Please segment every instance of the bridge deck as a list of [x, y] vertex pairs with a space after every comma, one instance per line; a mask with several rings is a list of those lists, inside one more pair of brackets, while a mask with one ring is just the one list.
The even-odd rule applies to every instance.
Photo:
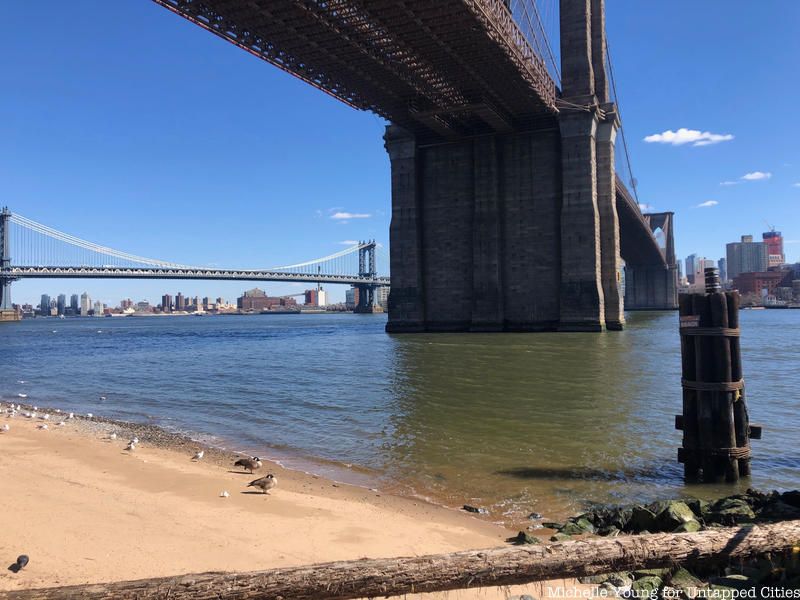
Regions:
[[355, 0], [272, 0], [265, 2], [235, 0], [153, 0], [159, 4], [357, 108], [373, 111], [397, 124], [421, 134], [435, 132], [440, 135], [502, 130], [527, 119], [555, 113], [556, 88], [541, 58], [535, 54], [501, 0], [372, 0], [368, 3]]

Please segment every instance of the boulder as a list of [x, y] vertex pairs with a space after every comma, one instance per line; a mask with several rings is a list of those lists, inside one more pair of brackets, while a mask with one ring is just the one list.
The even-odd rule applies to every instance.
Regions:
[[634, 580], [634, 576], [629, 572], [616, 572], [608, 575], [606, 581], [617, 588], [629, 588], [633, 584]]
[[663, 510], [657, 514], [656, 521], [658, 529], [666, 532], [673, 531], [678, 527], [685, 523], [696, 520], [695, 514], [687, 504], [681, 501], [669, 501]]
[[697, 595], [697, 590], [705, 585], [702, 581], [693, 575], [683, 567], [680, 567], [670, 575], [668, 579], [670, 586], [682, 592], [684, 597], [692, 598]]
[[641, 569], [633, 571], [633, 579], [640, 579], [645, 577], [656, 576], [662, 579], [668, 576], [670, 572], [670, 568], [657, 568], [653, 569]]
[[521, 531], [515, 536], [507, 539], [506, 541], [513, 544], [518, 545], [523, 545], [540, 544], [541, 542], [538, 538], [527, 533], [523, 531]]
[[750, 506], [745, 500], [735, 497], [723, 498], [712, 504], [706, 514], [705, 518], [707, 522], [712, 522], [724, 525], [734, 525], [742, 523], [751, 522], [755, 519], [755, 514]]
[[548, 539], [552, 542], [560, 542], [567, 541], [571, 539], [571, 536], [565, 533], [561, 532], [556, 533]]
[[680, 525], [673, 530], [674, 533], [679, 533], [696, 532], [701, 530], [702, 526], [699, 522], [695, 520], [691, 520]]
[[736, 590], [745, 590], [754, 588], [759, 584], [756, 580], [740, 574], [733, 574], [722, 577], [719, 577], [712, 580], [712, 588], [719, 586]]
[[541, 524], [543, 528], [547, 528], [556, 530], [560, 530], [564, 525], [563, 523], [545, 521]]
[[684, 502], [692, 511], [697, 519], [702, 519], [708, 510], [710, 503], [704, 500], [698, 499], [689, 499]]
[[632, 508], [631, 516], [627, 524], [626, 531], [630, 531], [636, 533], [641, 533], [645, 531], [653, 531], [656, 527], [656, 516], [652, 511], [645, 507], [637, 505]]
[[660, 589], [663, 584], [663, 578], [653, 575], [636, 579], [631, 586], [631, 592], [634, 598], [642, 598], [652, 596]]
[[800, 508], [800, 491], [796, 490], [784, 492], [780, 497], [781, 501], [797, 508]]

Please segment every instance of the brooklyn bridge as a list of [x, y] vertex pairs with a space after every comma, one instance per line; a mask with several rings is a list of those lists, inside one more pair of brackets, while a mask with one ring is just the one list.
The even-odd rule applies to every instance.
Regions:
[[[152, 0], [170, 11], [357, 109], [374, 112], [388, 121], [384, 138], [391, 166], [390, 275], [376, 272], [373, 243], [358, 244], [341, 254], [269, 270], [203, 269], [140, 257], [86, 242], [6, 211], [0, 221], [0, 307], [11, 308], [11, 281], [34, 277], [194, 278], [314, 281], [360, 285], [366, 303], [377, 286], [390, 285], [388, 331], [597, 331], [624, 328], [624, 309], [676, 309], [677, 283], [672, 213], [642, 214], [624, 135], [606, 33], [604, 0], [547, 0]], [[15, 246], [14, 226], [36, 235], [92, 254], [81, 259], [72, 251], [45, 255], [42, 246]], [[331, 263], [346, 256], [359, 259], [346, 273]], [[542, 13], [557, 14], [557, 31], [548, 31]]]

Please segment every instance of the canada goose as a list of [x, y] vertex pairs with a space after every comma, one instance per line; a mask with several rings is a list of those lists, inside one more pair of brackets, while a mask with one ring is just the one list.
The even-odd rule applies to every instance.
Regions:
[[241, 458], [236, 461], [233, 466], [236, 467], [240, 467], [247, 470], [251, 473], [256, 469], [262, 468], [262, 463], [259, 457], [251, 457], [249, 458]]
[[269, 474], [264, 477], [251, 481], [248, 485], [248, 487], [255, 487], [262, 490], [263, 494], [267, 494], [270, 489], [274, 488], [277, 484], [277, 479], [271, 474]]

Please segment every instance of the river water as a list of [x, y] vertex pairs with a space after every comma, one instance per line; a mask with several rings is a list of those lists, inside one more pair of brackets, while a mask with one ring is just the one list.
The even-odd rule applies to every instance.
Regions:
[[[280, 460], [283, 464], [363, 485], [429, 498], [450, 505], [473, 504], [488, 508], [493, 519], [516, 524], [533, 511], [557, 518], [594, 502], [631, 502], [685, 494], [709, 496], [733, 491], [731, 486], [684, 486], [676, 455], [681, 433], [673, 429], [674, 415], [681, 411], [680, 356], [676, 313], [631, 313], [626, 331], [597, 334], [448, 334], [386, 335], [384, 315], [271, 315], [255, 316], [38, 319], [0, 325], [0, 395], [7, 399], [26, 392], [29, 403], [160, 425], [226, 447]], [[751, 420], [764, 424], [764, 439], [754, 442], [753, 478], [738, 485], [785, 489], [800, 487], [800, 310], [743, 311], [741, 316], [743, 357]]]

